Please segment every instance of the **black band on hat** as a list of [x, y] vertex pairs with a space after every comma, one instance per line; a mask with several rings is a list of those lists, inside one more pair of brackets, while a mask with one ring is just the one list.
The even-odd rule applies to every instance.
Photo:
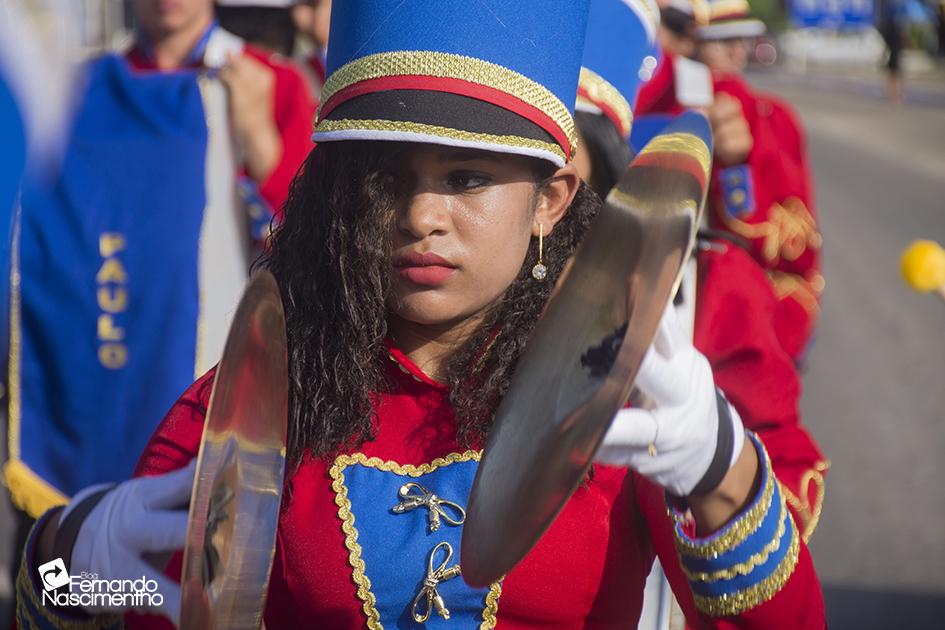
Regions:
[[491, 103], [462, 95], [432, 90], [409, 90], [388, 90], [363, 94], [339, 104], [326, 116], [325, 120], [372, 120], [380, 118], [391, 121], [432, 125], [470, 133], [517, 137], [556, 145], [555, 138], [535, 123], [509, 110]]

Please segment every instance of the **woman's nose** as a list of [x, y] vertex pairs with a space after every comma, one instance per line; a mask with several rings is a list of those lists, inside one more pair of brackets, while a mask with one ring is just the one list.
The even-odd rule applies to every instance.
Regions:
[[432, 235], [447, 233], [449, 226], [449, 202], [446, 196], [428, 192], [415, 192], [407, 200], [397, 218], [397, 226], [400, 231], [419, 239]]

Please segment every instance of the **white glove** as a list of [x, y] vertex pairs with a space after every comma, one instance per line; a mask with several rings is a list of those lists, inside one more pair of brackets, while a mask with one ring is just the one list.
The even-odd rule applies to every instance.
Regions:
[[[681, 497], [714, 489], [737, 458], [744, 443], [744, 429], [736, 410], [717, 395], [709, 362], [694, 346], [678, 322], [671, 304], [664, 314], [654, 343], [648, 350], [635, 381], [636, 386], [653, 403], [652, 408], [629, 408], [618, 412], [595, 458], [600, 463], [630, 467], [675, 495]], [[724, 422], [731, 423], [720, 428], [720, 406]]]
[[[196, 465], [195, 458], [184, 468], [159, 476], [136, 478], [117, 485], [98, 502], [81, 524], [71, 554], [70, 575], [95, 574], [99, 580], [153, 580], [157, 587], [154, 592], [162, 597], [143, 597], [140, 604], [130, 606], [95, 605], [82, 608], [93, 614], [122, 613], [129, 608], [135, 611], [162, 614], [177, 624], [180, 605], [180, 586], [142, 558], [143, 554], [175, 551], [183, 548], [185, 543], [189, 502]], [[61, 525], [73, 509], [103, 486], [92, 486], [76, 495], [59, 519]], [[129, 588], [123, 592], [135, 592]]]

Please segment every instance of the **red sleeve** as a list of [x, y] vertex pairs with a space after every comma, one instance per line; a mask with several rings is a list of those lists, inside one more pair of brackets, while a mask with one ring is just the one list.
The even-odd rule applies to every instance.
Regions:
[[205, 417], [217, 368], [213, 368], [189, 387], [170, 410], [152, 435], [143, 452], [134, 471], [134, 477], [159, 475], [184, 467], [198, 454], [199, 446], [202, 435]]
[[270, 67], [275, 72], [274, 116], [283, 144], [283, 154], [279, 163], [266, 180], [260, 183], [260, 193], [277, 215], [281, 214], [281, 209], [286, 200], [291, 181], [313, 146], [311, 139], [312, 128], [315, 112], [315, 105], [303, 75], [287, 61], [281, 61], [264, 52], [252, 47], [246, 47], [247, 52]]
[[698, 609], [692, 589], [682, 567], [680, 554], [677, 550], [673, 522], [668, 513], [663, 489], [635, 474], [639, 506], [649, 528], [651, 542], [663, 568], [664, 572], [690, 628], [724, 630], [746, 629], [769, 630], [821, 630], [826, 627], [825, 612], [821, 587], [805, 542], [798, 540], [797, 560], [785, 582], [774, 592], [759, 592], [753, 599], [753, 605], [731, 616], [714, 616]]
[[758, 434], [765, 443], [779, 479], [786, 488], [786, 498], [806, 542], [817, 525], [823, 501], [823, 480], [828, 464], [814, 441], [800, 423], [799, 404], [801, 389], [800, 379], [793, 361], [782, 345], [777, 329], [777, 315], [781, 307], [764, 273], [745, 251], [733, 246], [724, 246], [724, 251], [704, 251], [699, 256], [694, 344], [707, 358], [712, 366], [715, 382], [738, 411], [746, 428]]
[[[184, 392], [162, 421], [148, 442], [134, 472], [134, 477], [159, 475], [184, 467], [198, 454], [206, 414], [216, 371], [214, 367]], [[165, 618], [155, 615], [142, 614], [130, 612], [125, 615], [125, 628], [140, 630], [173, 630], [173, 625]], [[182, 566], [182, 552], [176, 552], [163, 573], [179, 582]]]

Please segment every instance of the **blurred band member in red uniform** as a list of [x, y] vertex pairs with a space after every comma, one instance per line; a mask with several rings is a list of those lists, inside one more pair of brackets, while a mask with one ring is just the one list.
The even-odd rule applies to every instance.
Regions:
[[[778, 337], [778, 300], [763, 270], [744, 249], [706, 229], [701, 232], [694, 263], [686, 271], [676, 305], [696, 348], [707, 357], [720, 388], [737, 408], [747, 428], [756, 431], [769, 450], [778, 477], [790, 497], [794, 515], [807, 537], [813, 533], [823, 499], [823, 474], [827, 464], [818, 447], [802, 425], [799, 410], [801, 388], [798, 372]], [[592, 18], [587, 39], [576, 108], [577, 128], [581, 142], [575, 162], [581, 176], [604, 198], [626, 168], [630, 158], [626, 143], [634, 123], [631, 108], [655, 51], [645, 35], [657, 27], [636, 17], [651, 15], [642, 1], [637, 12], [623, 11], [626, 25], [618, 29], [611, 25], [621, 17], [621, 10], [600, 26]], [[621, 0], [594, 0], [620, 5]]]
[[[821, 237], [813, 207], [813, 188], [802, 128], [790, 107], [775, 97], [756, 93], [739, 74], [748, 55], [744, 39], [764, 33], [764, 24], [750, 18], [745, 0], [720, 0], [709, 5], [674, 4], [664, 8], [663, 36], [664, 58], [653, 79], [642, 87], [636, 111], [639, 116], [677, 113], [691, 106], [704, 107], [712, 125], [716, 145], [710, 201], [710, 227], [728, 232], [737, 242], [742, 243], [767, 272], [778, 297], [776, 329], [786, 351], [799, 364], [803, 362], [812, 340], [819, 311], [819, 298], [824, 285], [820, 264]], [[704, 91], [709, 96], [703, 101], [686, 102], [687, 97]], [[682, 56], [695, 55], [703, 65]]]
[[300, 0], [293, 8], [293, 16], [298, 32], [308, 39], [308, 43], [311, 48], [304, 56], [304, 61], [310, 72], [310, 79], [316, 98], [320, 95], [322, 87], [326, 79], [326, 56], [328, 41], [332, 0]]
[[[219, 67], [219, 76], [228, 88], [230, 117], [241, 164], [246, 174], [258, 187], [259, 196], [277, 213], [286, 199], [289, 184], [311, 147], [308, 134], [314, 114], [314, 105], [301, 74], [289, 64], [269, 52], [246, 43], [221, 28], [215, 20], [213, 0], [178, 0], [171, 2], [156, 0], [134, 0], [133, 5], [138, 31], [136, 39], [127, 56], [133, 66], [142, 71], [171, 71], [184, 67]], [[257, 0], [253, 4], [264, 4], [266, 0]], [[222, 5], [240, 1], [230, 0]]]

